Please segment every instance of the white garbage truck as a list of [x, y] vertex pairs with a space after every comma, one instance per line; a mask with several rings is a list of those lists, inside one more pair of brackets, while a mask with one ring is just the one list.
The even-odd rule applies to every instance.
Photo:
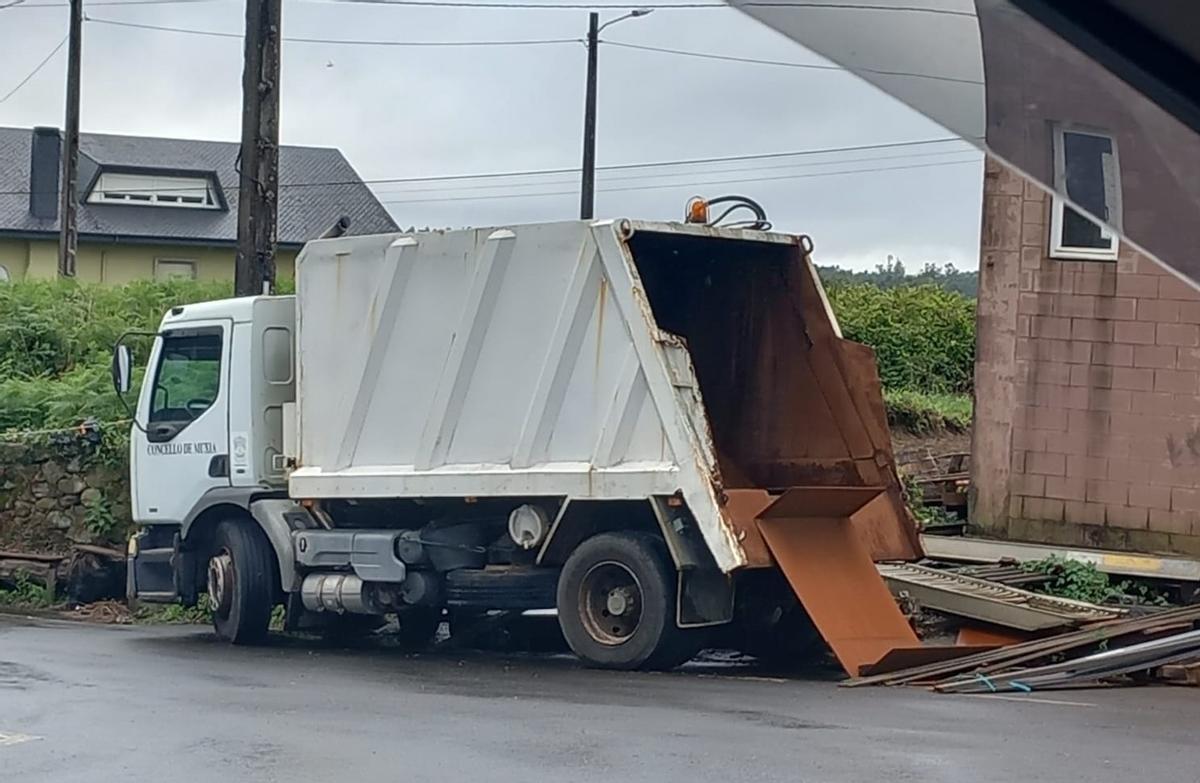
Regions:
[[[781, 493], [797, 487], [879, 487], [886, 519], [905, 519], [892, 462], [879, 384], [870, 350], [842, 339], [810, 260], [808, 238], [756, 230], [627, 220], [607, 220], [325, 239], [310, 242], [297, 259], [295, 296], [254, 296], [173, 307], [151, 341], [131, 432], [132, 507], [139, 530], [128, 543], [128, 592], [135, 601], [193, 603], [207, 593], [217, 635], [236, 644], [264, 641], [274, 607], [284, 605], [288, 624], [364, 629], [391, 615], [408, 641], [426, 641], [448, 617], [450, 626], [487, 616], [554, 610], [569, 647], [590, 666], [664, 669], [686, 660], [723, 627], [739, 646], [780, 651], [812, 641], [812, 630], [754, 526], [755, 515]], [[129, 391], [134, 365], [131, 337], [114, 350], [113, 374], [118, 393]]]

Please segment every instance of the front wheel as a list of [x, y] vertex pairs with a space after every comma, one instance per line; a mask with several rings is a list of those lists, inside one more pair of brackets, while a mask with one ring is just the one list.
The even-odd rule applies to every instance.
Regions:
[[685, 661], [695, 652], [688, 633], [676, 625], [675, 616], [677, 575], [662, 541], [649, 534], [634, 532], [599, 534], [583, 542], [571, 555], [562, 568], [557, 589], [557, 612], [563, 634], [574, 653], [588, 665], [610, 669], [669, 669]]
[[273, 554], [265, 534], [251, 521], [230, 519], [218, 523], [214, 536], [214, 553], [209, 561], [207, 581], [215, 631], [218, 637], [237, 645], [259, 644], [266, 640], [273, 607], [274, 587], [276, 580]]

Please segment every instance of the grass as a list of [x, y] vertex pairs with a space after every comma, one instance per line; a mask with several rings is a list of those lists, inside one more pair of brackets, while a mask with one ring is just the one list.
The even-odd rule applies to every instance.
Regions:
[[[212, 607], [208, 594], [201, 594], [195, 606], [187, 607], [179, 603], [140, 607], [134, 615], [134, 622], [141, 624], [189, 624], [206, 625], [212, 623]], [[284, 605], [277, 605], [273, 607], [270, 625], [271, 631], [283, 631], [285, 611]]]
[[206, 624], [212, 622], [212, 609], [207, 595], [201, 595], [195, 606], [189, 607], [179, 603], [139, 607], [134, 616], [134, 622], [141, 624]]
[[1031, 589], [1050, 595], [1100, 604], [1127, 604], [1165, 606], [1170, 605], [1163, 591], [1148, 583], [1131, 580], [1112, 581], [1109, 575], [1098, 570], [1094, 564], [1055, 556], [1042, 560], [1022, 563], [1023, 570], [1045, 574], [1053, 578], [1043, 585]]
[[971, 396], [966, 394], [941, 394], [902, 390], [895, 391], [885, 390], [884, 396], [890, 426], [920, 435], [944, 432], [970, 432], [974, 405]]
[[54, 603], [53, 597], [45, 585], [32, 580], [23, 574], [16, 574], [14, 581], [14, 587], [7, 589], [0, 589], [0, 607], [19, 609], [44, 609], [52, 607]]

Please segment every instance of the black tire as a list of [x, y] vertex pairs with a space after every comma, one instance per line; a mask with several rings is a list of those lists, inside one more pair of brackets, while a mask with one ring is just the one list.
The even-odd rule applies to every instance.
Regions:
[[215, 560], [228, 556], [225, 571], [227, 582], [214, 596], [210, 587], [210, 599], [213, 605], [213, 622], [216, 633], [220, 638], [238, 645], [262, 644], [267, 638], [278, 578], [273, 551], [265, 535], [256, 524], [247, 520], [231, 519], [218, 523], [214, 535], [214, 550], [210, 565], [210, 580]]
[[[557, 589], [557, 611], [562, 632], [573, 652], [586, 664], [592, 667], [623, 670], [640, 669], [670, 669], [689, 658], [697, 651], [692, 648], [696, 637], [678, 628], [675, 619], [677, 575], [663, 542], [650, 534], [635, 532], [602, 533], [585, 541], [576, 548], [562, 568]], [[617, 594], [618, 610], [609, 611], [614, 604], [605, 597]]]
[[438, 633], [443, 617], [441, 608], [414, 606], [403, 610], [398, 615], [399, 627], [395, 638], [404, 649], [417, 650], [425, 648], [432, 644]]

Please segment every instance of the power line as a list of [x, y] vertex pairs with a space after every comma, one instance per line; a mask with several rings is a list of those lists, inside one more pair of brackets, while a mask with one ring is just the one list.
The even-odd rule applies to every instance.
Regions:
[[603, 39], [603, 43], [621, 48], [722, 61], [818, 70], [835, 71], [850, 73], [861, 71], [882, 75], [918, 78], [976, 85], [982, 85], [983, 81], [919, 73], [863, 68], [848, 69], [841, 66], [831, 65], [800, 63], [716, 54], [622, 42]]
[[[775, 177], [761, 177], [637, 186], [627, 186], [615, 188], [598, 188], [598, 192], [625, 192], [679, 188], [689, 188], [725, 184], [755, 183], [768, 181], [801, 179], [894, 171], [979, 163], [978, 157], [968, 160], [857, 169], [842, 171], [786, 175]], [[524, 198], [577, 195], [577, 189], [537, 193], [507, 194], [491, 194], [479, 196], [451, 197], [428, 199], [380, 200], [385, 204], [419, 204], [484, 200], [500, 198]]]
[[670, 10], [675, 9], [727, 9], [733, 7], [786, 8], [800, 8], [894, 12], [924, 13], [960, 17], [977, 18], [973, 12], [922, 6], [884, 6], [865, 3], [826, 2], [820, 0], [749, 0], [732, 5], [716, 2], [641, 3], [614, 3], [558, 2], [551, 3], [521, 2], [514, 0], [454, 0], [315, 0], [368, 5], [397, 6], [403, 7], [504, 9], [521, 10], [624, 10], [641, 8]]
[[[709, 170], [703, 175], [736, 174], [757, 171], [778, 171], [790, 169], [896, 160], [908, 160], [916, 158], [964, 154], [974, 150], [954, 149], [945, 151], [889, 156], [880, 156], [797, 163]], [[433, 193], [449, 191], [472, 191], [519, 187], [541, 187], [574, 184], [574, 180], [557, 180], [549, 182], [501, 182], [496, 184], [435, 186], [429, 188], [407, 189], [384, 193], [376, 190], [376, 195], [405, 196], [421, 193]], [[645, 173], [603, 178], [603, 183], [635, 182], [659, 179], [696, 176], [697, 172], [691, 171]], [[570, 174], [578, 175], [578, 170], [571, 170]]]
[[[939, 138], [836, 147], [818, 148], [786, 152], [764, 153], [619, 164], [597, 166], [597, 171], [637, 170], [641, 169], [745, 161], [764, 160], [825, 154], [834, 154], [872, 150], [900, 148], [961, 141], [959, 137], [943, 137]], [[578, 167], [519, 171], [513, 172], [496, 172], [418, 177], [375, 179], [363, 180], [367, 184], [392, 184], [485, 179], [577, 173]]]
[[[925, 79], [982, 86], [983, 81], [938, 75], [860, 67], [850, 70], [837, 65], [805, 63], [727, 55], [623, 42], [604, 39], [603, 43], [620, 48], [719, 61], [846, 73], [860, 71], [881, 75]], [[303, 37], [283, 37], [286, 43], [422, 48], [449, 47], [502, 47], [575, 44], [583, 42], [578, 38], [493, 40], [489, 41], [409, 41], [362, 39], [334, 39]], [[241, 40], [243, 36], [239, 33], [167, 26], [89, 17], [85, 20], [91, 23], [134, 29], [228, 39]], [[371, 2], [371, 0], [336, 0], [340, 2]], [[209, 0], [169, 0], [175, 1], [204, 2]]]
[[[189, 4], [213, 2], [217, 0], [86, 0], [85, 7], [94, 7], [107, 6], [111, 7], [156, 5]], [[69, 2], [24, 2], [19, 5], [6, 6], [5, 8], [27, 9], [69, 7]]]
[[879, 5], [863, 3], [825, 2], [818, 0], [785, 0], [781, 1], [767, 0], [734, 0], [735, 7], [790, 8], [824, 8], [842, 10], [851, 10], [891, 12], [926, 13], [936, 15], [977, 18], [975, 12], [922, 6], [913, 6]]
[[[282, 40], [289, 43], [409, 47], [477, 47], [542, 45], [579, 43], [581, 39], [575, 38], [514, 40], [467, 41], [408, 41], [386, 40], [357, 40], [292, 37], [284, 36]], [[90, 17], [86, 20], [91, 23], [136, 29], [240, 40], [244, 37], [242, 33], [225, 32], [155, 25]]]
[[561, 3], [509, 2], [490, 1], [472, 2], [468, 0], [314, 0], [318, 2], [333, 2], [364, 5], [382, 6], [471, 9], [546, 10], [625, 10], [642, 8], [660, 10], [680, 9], [681, 10], [731, 8], [722, 2], [685, 2], [668, 4], [660, 3], [598, 3], [576, 2]]
[[[435, 8], [465, 8], [527, 10], [625, 10], [643, 8], [659, 10], [730, 9], [730, 5], [720, 2], [641, 3], [617, 3], [557, 2], [553, 3], [453, 0], [308, 0], [312, 2], [335, 2], [367, 5]], [[769, 1], [750, 0], [745, 2], [737, 2], [735, 7], [782, 8], [799, 8], [921, 13], [976, 19], [974, 12], [918, 6], [882, 6], [863, 3], [853, 3], [792, 0]], [[216, 0], [88, 0], [87, 7], [186, 4], [212, 2]], [[12, 8], [47, 8], [68, 7], [68, 2], [55, 1], [51, 2], [23, 2], [0, 7], [0, 11]]]
[[67, 42], [69, 36], [64, 36], [62, 40], [50, 51], [42, 61], [19, 82], [5, 94], [0, 99], [0, 103], [5, 102], [29, 82], [41, 69], [47, 65], [50, 61], [62, 48]]
[[[732, 162], [776, 160], [784, 158], [903, 148], [958, 142], [963, 140], [957, 137], [936, 138], [810, 149], [784, 152], [763, 153], [616, 164], [597, 166], [597, 171], [623, 171]], [[280, 188], [349, 186], [440, 182], [542, 176], [579, 172], [578, 166], [561, 168], [430, 176], [381, 178], [334, 181], [280, 183]], [[0, 191], [0, 195], [28, 195], [28, 190]], [[175, 192], [186, 188], [162, 188], [155, 192]], [[185, 190], [195, 190], [194, 186]]]

